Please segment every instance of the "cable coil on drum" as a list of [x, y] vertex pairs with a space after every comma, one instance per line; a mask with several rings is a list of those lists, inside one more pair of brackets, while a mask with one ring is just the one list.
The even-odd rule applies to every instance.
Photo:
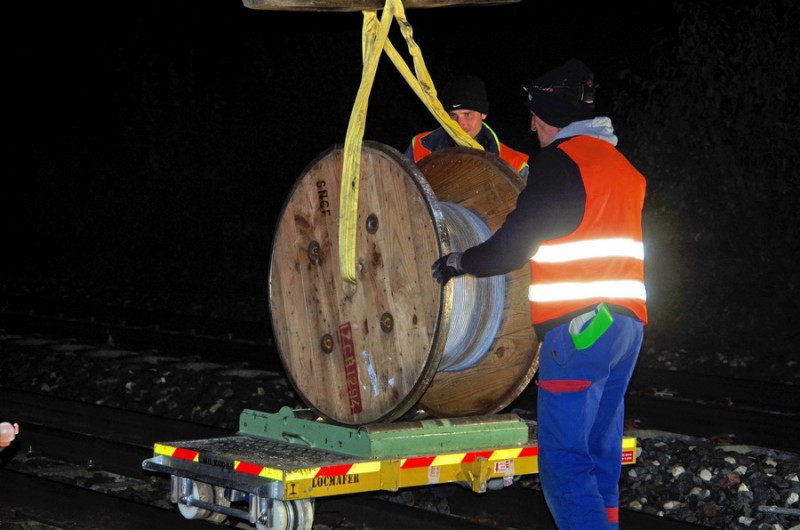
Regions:
[[[451, 280], [454, 284], [453, 306], [459, 309], [453, 312], [442, 358], [439, 369], [443, 371], [457, 371], [472, 367], [485, 355], [495, 338], [503, 316], [505, 279], [502, 275], [480, 278], [468, 275], [462, 275]], [[450, 237], [451, 251], [462, 251], [485, 241], [492, 233], [486, 224], [475, 213], [454, 203], [441, 202], [440, 206], [445, 218], [445, 223]]]

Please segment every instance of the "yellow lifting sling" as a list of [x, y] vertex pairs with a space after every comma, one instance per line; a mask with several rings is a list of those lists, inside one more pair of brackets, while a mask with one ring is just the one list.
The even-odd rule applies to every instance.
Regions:
[[[413, 90], [456, 143], [462, 146], [483, 150], [482, 146], [461, 129], [449, 116], [438, 99], [436, 90], [424, 62], [420, 48], [413, 39], [412, 29], [406, 18], [402, 0], [387, 0], [380, 21], [375, 11], [363, 11], [362, 46], [362, 56], [363, 64], [361, 81], [346, 133], [340, 199], [339, 240], [339, 262], [343, 280], [355, 285], [355, 241], [360, 171], [361, 149], [366, 118], [368, 100], [381, 54], [384, 51]], [[393, 20], [397, 20], [401, 32], [408, 46], [408, 50], [413, 60], [416, 77], [387, 37]]]
[[[366, 121], [367, 104], [380, 57], [384, 51], [413, 90], [444, 129], [458, 145], [483, 151], [483, 147], [462, 130], [446, 113], [437, 97], [437, 93], [424, 62], [420, 48], [413, 39], [412, 29], [405, 16], [405, 10], [402, 0], [385, 0], [380, 21], [377, 16], [381, 0], [353, 0], [349, 1], [321, 0], [243, 0], [244, 5], [253, 9], [313, 11], [329, 10], [334, 11], [349, 11], [362, 10], [363, 16], [362, 37], [362, 76], [357, 96], [352, 109], [345, 140], [343, 166], [340, 195], [339, 241], [339, 261], [342, 280], [352, 284], [356, 284], [355, 265], [355, 243], [362, 140]], [[521, 0], [406, 0], [410, 7], [448, 7], [456, 5], [484, 5], [514, 3]], [[414, 66], [414, 74], [388, 39], [388, 34], [393, 20], [397, 20], [401, 33], [405, 40]]]

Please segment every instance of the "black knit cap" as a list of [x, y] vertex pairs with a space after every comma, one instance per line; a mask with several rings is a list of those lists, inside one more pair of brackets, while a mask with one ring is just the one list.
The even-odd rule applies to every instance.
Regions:
[[523, 87], [527, 93], [527, 99], [526, 103], [531, 112], [548, 124], [555, 127], [562, 128], [575, 121], [590, 119], [594, 117], [594, 94], [596, 87], [593, 74], [580, 60], [572, 58], [562, 65], [542, 75]]
[[475, 111], [484, 114], [488, 114], [489, 106], [484, 82], [476, 76], [472, 75], [463, 75], [453, 78], [446, 84], [442, 90], [440, 99], [446, 112], [465, 109]]

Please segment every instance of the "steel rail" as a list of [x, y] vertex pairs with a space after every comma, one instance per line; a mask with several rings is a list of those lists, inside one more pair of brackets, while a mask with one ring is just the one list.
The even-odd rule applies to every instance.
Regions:
[[[77, 470], [62, 471], [63, 476], [81, 476], [86, 469], [99, 469], [140, 480], [149, 480], [168, 497], [169, 479], [141, 470], [142, 459], [151, 456], [153, 441], [214, 437], [233, 434], [217, 428], [45, 395], [3, 388], [3, 413], [11, 413], [27, 419], [16, 449], [61, 461]], [[397, 530], [411, 528], [426, 528], [432, 530], [495, 528], [515, 528], [521, 530], [555, 530], [540, 491], [516, 487], [476, 494], [458, 485], [447, 484], [416, 489], [426, 490], [433, 496], [446, 497], [451, 514], [445, 514], [379, 498], [383, 493], [392, 496], [391, 492], [368, 493], [317, 499], [314, 519], [341, 528], [369, 528], [373, 530]], [[43, 522], [58, 521], [76, 530], [93, 530], [97, 528], [142, 528], [146, 526], [155, 530], [163, 528], [212, 528], [206, 521], [187, 521], [178, 514], [177, 507], [173, 512], [117, 496], [114, 492], [88, 492], [63, 478], [55, 479], [35, 475], [36, 470], [25, 471], [2, 469], [0, 473], [0, 497], [16, 508], [18, 514]], [[631, 527], [658, 530], [689, 530], [700, 526], [622, 509], [622, 523]], [[7, 463], [14, 455], [6, 455], [3, 460]]]
[[[796, 451], [796, 436], [788, 426], [800, 420], [800, 386], [763, 381], [648, 368], [640, 366], [636, 370], [626, 397], [627, 415], [641, 424], [642, 428], [669, 431], [695, 436], [709, 437], [721, 434], [734, 434], [737, 443], [753, 445], [792, 452]], [[258, 363], [262, 368], [284, 373], [267, 328], [260, 323], [240, 322], [158, 312], [138, 311], [86, 304], [71, 305], [61, 300], [54, 308], [44, 301], [33, 298], [6, 300], [0, 315], [0, 326], [21, 332], [66, 333], [97, 340], [106, 340], [110, 334], [118, 344], [129, 344], [134, 347], [155, 346], [164, 351], [186, 351], [203, 356], [205, 360], [226, 363], [238, 360]], [[536, 410], [535, 385], [530, 385], [508, 409]]]

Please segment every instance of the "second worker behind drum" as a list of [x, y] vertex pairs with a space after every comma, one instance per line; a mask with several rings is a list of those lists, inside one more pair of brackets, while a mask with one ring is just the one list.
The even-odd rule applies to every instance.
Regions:
[[[484, 81], [474, 75], [460, 75], [450, 80], [441, 91], [440, 101], [450, 117], [468, 134], [483, 147], [486, 152], [495, 154], [505, 161], [526, 180], [528, 175], [528, 155], [513, 149], [501, 143], [495, 133], [484, 121], [488, 115], [489, 105]], [[443, 128], [440, 127], [432, 131], [420, 133], [413, 137], [404, 154], [415, 163], [433, 152], [442, 149], [456, 146], [455, 142]]]

